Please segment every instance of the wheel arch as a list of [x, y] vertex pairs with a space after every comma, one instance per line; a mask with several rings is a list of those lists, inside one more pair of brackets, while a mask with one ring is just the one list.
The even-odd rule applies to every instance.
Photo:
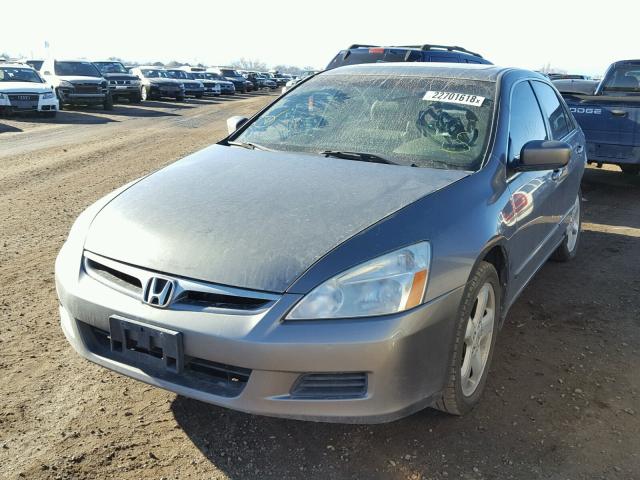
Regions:
[[470, 277], [481, 262], [484, 261], [494, 266], [498, 275], [502, 292], [501, 291], [500, 328], [504, 322], [507, 311], [506, 307], [507, 303], [507, 297], [509, 278], [509, 259], [506, 247], [506, 240], [502, 237], [493, 237], [484, 247], [480, 252], [470, 272]]

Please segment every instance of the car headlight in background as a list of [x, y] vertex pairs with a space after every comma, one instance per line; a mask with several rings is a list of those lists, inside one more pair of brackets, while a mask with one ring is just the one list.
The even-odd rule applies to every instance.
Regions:
[[179, 86], [180, 89], [183, 90], [185, 89], [185, 85], [182, 83], [180, 83]]
[[130, 83], [131, 85], [135, 85], [136, 86], [141, 84], [139, 83], [141, 83], [139, 79], [132, 79]]
[[2, 93], [0, 93], [0, 100], [5, 100], [9, 97], [6, 94]]
[[50, 99], [55, 98], [55, 94], [52, 92], [45, 92], [42, 98], [46, 100], [46, 99]]
[[382, 315], [395, 313], [410, 309], [422, 303], [427, 283], [431, 256], [430, 244], [423, 241], [381, 256], [350, 269], [330, 279], [317, 287], [301, 299], [286, 317], [289, 320], [346, 318]]
[[73, 84], [70, 82], [65, 80], [61, 80], [58, 86], [62, 88], [75, 88]]

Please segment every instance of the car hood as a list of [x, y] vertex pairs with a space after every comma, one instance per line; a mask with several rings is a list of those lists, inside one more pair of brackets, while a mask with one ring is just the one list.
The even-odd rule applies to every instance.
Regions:
[[283, 292], [307, 269], [328, 252], [362, 230], [407, 205], [466, 176], [468, 172], [405, 167], [337, 159], [301, 154], [257, 151], [214, 145], [181, 160], [145, 178], [119, 195], [101, 210], [92, 223], [85, 241], [86, 250], [117, 260], [161, 272], [244, 288], [276, 292]]
[[50, 87], [43, 83], [27, 82], [0, 82], [0, 92], [5, 93], [19, 92], [32, 93], [43, 93], [52, 91]]

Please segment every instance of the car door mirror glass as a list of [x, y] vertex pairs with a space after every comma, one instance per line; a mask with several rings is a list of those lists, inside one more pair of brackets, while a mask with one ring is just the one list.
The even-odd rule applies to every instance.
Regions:
[[564, 167], [568, 164], [571, 156], [571, 147], [565, 142], [545, 140], [534, 140], [526, 143], [521, 150], [519, 159], [514, 162], [514, 167], [516, 171], [552, 170]]

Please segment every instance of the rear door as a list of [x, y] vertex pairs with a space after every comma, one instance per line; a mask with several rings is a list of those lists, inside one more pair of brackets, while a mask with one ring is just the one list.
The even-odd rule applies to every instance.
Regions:
[[[552, 172], [551, 178], [554, 183], [555, 192], [551, 195], [554, 199], [555, 221], [559, 224], [568, 215], [574, 205], [577, 186], [580, 182], [584, 161], [584, 140], [581, 133], [576, 129], [573, 121], [566, 111], [562, 101], [551, 86], [541, 81], [532, 81], [531, 83], [546, 120], [549, 139], [566, 142], [571, 146], [572, 152], [569, 164], [563, 168]], [[558, 236], [563, 236], [563, 231], [558, 231]]]

